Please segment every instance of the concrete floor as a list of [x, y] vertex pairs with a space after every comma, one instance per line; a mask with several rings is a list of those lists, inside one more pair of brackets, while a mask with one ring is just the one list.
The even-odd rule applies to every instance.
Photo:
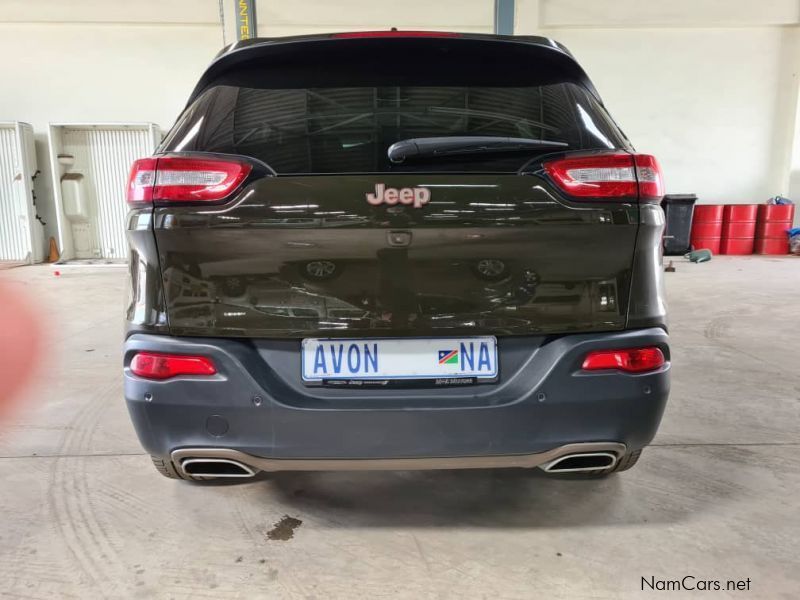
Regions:
[[[642, 593], [641, 577], [751, 580], [749, 592], [716, 592], [712, 597], [798, 598], [800, 574], [800, 258], [721, 257], [701, 266], [678, 261], [678, 273], [668, 274], [674, 366], [672, 395], [659, 435], [635, 470], [600, 481], [549, 479], [536, 472], [512, 471], [281, 474], [240, 485], [198, 485], [167, 480], [156, 473], [137, 443], [123, 403], [119, 365], [124, 274], [119, 269], [67, 270], [57, 278], [47, 266], [12, 269], [0, 273], [52, 311], [49, 372], [15, 421], [0, 428], [0, 598], [450, 598], [616, 598], [663, 597], [663, 592]], [[276, 525], [286, 514], [300, 522]]]

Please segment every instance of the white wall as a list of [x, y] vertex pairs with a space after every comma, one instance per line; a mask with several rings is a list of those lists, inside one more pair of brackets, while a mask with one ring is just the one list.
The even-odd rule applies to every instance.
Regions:
[[761, 28], [727, 30], [685, 29], [588, 30], [574, 29], [555, 29], [548, 32], [568, 46], [593, 79], [610, 111], [639, 151], [656, 154], [665, 173], [667, 189], [670, 193], [695, 192], [706, 202], [719, 203], [758, 202], [789, 190], [781, 189], [782, 165], [776, 158], [776, 141], [781, 125], [777, 96], [781, 74], [781, 47], [787, 33], [779, 29]]
[[795, 0], [671, 0], [662, 2], [635, 0], [517, 0], [515, 33], [547, 35], [565, 44], [589, 73], [609, 109], [639, 150], [657, 155], [663, 167], [668, 193], [694, 192], [706, 203], [759, 203], [779, 193], [800, 200], [800, 133], [798, 129], [798, 73], [800, 66], [800, 3]]
[[154, 122], [168, 129], [183, 106], [199, 75], [223, 44], [219, 23], [167, 25], [160, 24], [0, 22], [0, 78], [4, 88], [0, 96], [0, 113], [3, 119], [30, 122], [35, 129], [38, 167], [42, 172], [36, 181], [37, 207], [46, 224], [46, 237], [56, 236], [56, 220], [52, 197], [50, 167], [48, 160], [46, 135], [48, 122]]
[[221, 36], [218, 25], [190, 25], [174, 26], [107, 24], [0, 24], [0, 54], [2, 58], [2, 80], [9, 86], [0, 97], [0, 114], [31, 122], [41, 132], [49, 121], [153, 121], [167, 126], [174, 120], [199, 76], [221, 46]]
[[[798, 120], [798, 72], [800, 68], [800, 3], [796, 0], [581, 0], [517, 0], [515, 33], [547, 35], [565, 43], [589, 72], [614, 117], [640, 150], [657, 154], [666, 172], [668, 192], [697, 192], [703, 202], [760, 202], [780, 192], [800, 200], [800, 124]], [[127, 2], [102, 0], [1, 0], [0, 5], [0, 119], [32, 122], [36, 131], [39, 166], [44, 172], [36, 191], [42, 200], [50, 198], [45, 136], [47, 122], [152, 121], [167, 129], [172, 124], [200, 73], [223, 44], [218, 0], [136, 0]], [[494, 0], [406, 0], [402, 2], [367, 0], [258, 0], [259, 33], [263, 36], [342, 30], [382, 29], [391, 27], [491, 32]], [[233, 41], [234, 0], [223, 0], [227, 41]], [[52, 211], [45, 207], [44, 216], [54, 226]]]
[[494, 0], [296, 0], [257, 0], [258, 32], [260, 36], [276, 36], [337, 31], [373, 30], [395, 27], [399, 29], [443, 30], [492, 33], [493, 28]]

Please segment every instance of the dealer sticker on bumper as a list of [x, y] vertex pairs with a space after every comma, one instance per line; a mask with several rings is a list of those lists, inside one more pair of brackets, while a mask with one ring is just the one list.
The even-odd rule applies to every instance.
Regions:
[[398, 338], [376, 339], [304, 339], [302, 343], [302, 376], [304, 381], [345, 380], [399, 380], [455, 378], [466, 378], [489, 379], [497, 377], [498, 370], [496, 341], [495, 337], [468, 337], [464, 338]]

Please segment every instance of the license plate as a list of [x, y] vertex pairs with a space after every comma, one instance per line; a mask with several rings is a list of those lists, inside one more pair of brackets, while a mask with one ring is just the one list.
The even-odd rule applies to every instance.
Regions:
[[302, 377], [304, 381], [345, 380], [404, 380], [465, 378], [488, 379], [496, 378], [498, 373], [496, 338], [486, 337], [446, 338], [331, 339], [304, 339], [302, 343]]

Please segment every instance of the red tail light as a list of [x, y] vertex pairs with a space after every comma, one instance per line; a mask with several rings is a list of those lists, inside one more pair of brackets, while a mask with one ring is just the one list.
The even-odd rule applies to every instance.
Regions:
[[128, 202], [133, 204], [158, 201], [177, 202], [217, 201], [225, 198], [235, 190], [249, 174], [252, 168], [247, 162], [232, 160], [210, 159], [198, 157], [161, 157], [139, 159], [133, 163], [128, 183], [127, 196]]
[[131, 361], [130, 370], [136, 375], [144, 378], [162, 380], [181, 375], [194, 375], [207, 376], [216, 374], [216, 369], [212, 359], [200, 356], [175, 355], [143, 352], [136, 354]]
[[584, 360], [582, 369], [590, 371], [601, 370], [620, 370], [633, 373], [639, 373], [657, 369], [665, 365], [665, 358], [663, 353], [658, 347], [646, 347], [644, 348], [596, 351], [589, 353]]
[[155, 183], [157, 158], [143, 158], [134, 161], [130, 173], [127, 188], [127, 202], [134, 203], [152, 202], [153, 198], [153, 188]]
[[634, 156], [639, 189], [639, 196], [640, 200], [655, 202], [660, 202], [665, 192], [661, 169], [655, 157], [651, 155], [639, 154]]
[[638, 154], [615, 153], [583, 156], [575, 156], [547, 162], [543, 165], [546, 172], [556, 185], [572, 197], [582, 198], [639, 199], [643, 201], [659, 201], [664, 192], [661, 170], [654, 156]]
[[364, 38], [387, 38], [410, 37], [421, 37], [448, 38], [461, 37], [461, 34], [453, 32], [422, 31], [408, 30], [404, 31], [394, 30], [382, 30], [378, 31], [347, 32], [332, 34], [331, 38], [341, 39]]

